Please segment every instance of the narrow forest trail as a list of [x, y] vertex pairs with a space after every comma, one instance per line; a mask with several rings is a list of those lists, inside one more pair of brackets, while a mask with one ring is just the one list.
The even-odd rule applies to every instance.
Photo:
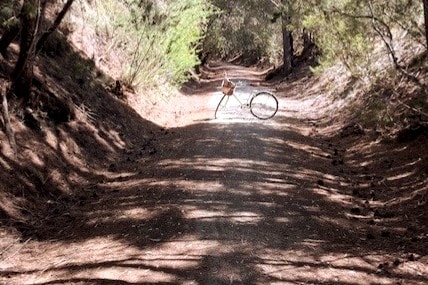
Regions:
[[[182, 126], [165, 130], [163, 135], [155, 139], [156, 147], [141, 144], [129, 150], [122, 161], [113, 166], [117, 175], [93, 185], [93, 193], [85, 202], [70, 209], [68, 214], [74, 217], [73, 223], [50, 235], [51, 241], [30, 241], [10, 251], [17, 253], [8, 260], [12, 265], [3, 281], [13, 284], [198, 284], [202, 285], [231, 284], [330, 284], [334, 285], [395, 284], [428, 284], [428, 274], [422, 260], [404, 263], [407, 253], [378, 240], [374, 243], [365, 233], [367, 222], [352, 218], [349, 214], [352, 206], [348, 189], [350, 181], [343, 175], [345, 168], [332, 166], [332, 156], [339, 155], [334, 143], [322, 139], [314, 133], [314, 120], [318, 115], [313, 108], [316, 98], [303, 99], [297, 94], [303, 85], [290, 88], [290, 93], [278, 93], [280, 110], [276, 117], [267, 121], [256, 120], [243, 111], [226, 118], [214, 120], [214, 109], [221, 96], [217, 88], [223, 69], [212, 67], [212, 75], [197, 88], [193, 87], [187, 96], [189, 102], [182, 102], [193, 109], [187, 123]], [[258, 85], [255, 89], [271, 88], [260, 83], [256, 72], [249, 69], [236, 69], [228, 68], [231, 79], [252, 81], [248, 87]], [[151, 158], [133, 159], [142, 148], [151, 148]], [[397, 260], [401, 261], [392, 270], [388, 268]], [[20, 267], [12, 267], [15, 261]]]

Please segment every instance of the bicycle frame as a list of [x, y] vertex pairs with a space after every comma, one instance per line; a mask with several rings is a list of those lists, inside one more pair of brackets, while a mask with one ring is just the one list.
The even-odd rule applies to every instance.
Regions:
[[[218, 104], [215, 113], [215, 118], [217, 118], [217, 113], [224, 100], [225, 100], [223, 107], [226, 107], [229, 101], [229, 98], [233, 96], [239, 104], [240, 108], [244, 107], [249, 107], [252, 115], [259, 119], [265, 120], [270, 118], [274, 116], [278, 109], [278, 101], [274, 95], [270, 92], [266, 91], [261, 91], [251, 92], [251, 95], [249, 95], [245, 104], [243, 104], [239, 97], [235, 94], [236, 88], [244, 84], [236, 84], [235, 88], [231, 94], [227, 94], [223, 92], [223, 95]], [[259, 96], [264, 96], [270, 101], [274, 102], [274, 111], [269, 114], [266, 117], [265, 114], [261, 115], [253, 111], [258, 110], [260, 111], [260, 106], [262, 106], [262, 110], [264, 107], [273, 107], [269, 104], [265, 105], [265, 104], [258, 102], [256, 103], [252, 101]]]

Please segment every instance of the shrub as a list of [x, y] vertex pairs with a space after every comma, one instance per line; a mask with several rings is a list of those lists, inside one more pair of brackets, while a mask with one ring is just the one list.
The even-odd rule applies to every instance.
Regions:
[[0, 28], [7, 28], [11, 26], [15, 25], [19, 23], [18, 15], [19, 11], [18, 3], [16, 3], [20, 1], [7, 0], [3, 0], [0, 4]]
[[166, 83], [180, 83], [186, 80], [188, 71], [198, 63], [197, 55], [199, 43], [203, 36], [211, 9], [205, 0], [173, 0], [166, 3], [159, 1], [124, 0], [120, 1], [107, 0], [107, 1], [96, 1], [96, 12], [86, 15], [96, 27], [98, 33], [111, 42], [111, 47], [122, 60], [122, 79], [124, 83], [130, 86], [143, 88], [156, 86]]

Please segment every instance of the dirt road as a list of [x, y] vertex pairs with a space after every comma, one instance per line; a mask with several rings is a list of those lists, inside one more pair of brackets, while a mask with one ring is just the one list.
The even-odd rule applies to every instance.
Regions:
[[[343, 151], [332, 142], [320, 138], [314, 129], [314, 120], [318, 114], [311, 108], [317, 98], [302, 99], [297, 93], [277, 93], [281, 110], [272, 120], [260, 121], [253, 118], [245, 111], [227, 114], [222, 118], [213, 120], [213, 110], [220, 97], [219, 91], [211, 88], [218, 85], [220, 70], [213, 67], [206, 83], [192, 89], [186, 97], [194, 110], [183, 126], [165, 130], [148, 144], [135, 145], [133, 149], [127, 149], [121, 161], [109, 166], [114, 175], [93, 185], [90, 193], [60, 217], [66, 226], [56, 232], [46, 233], [50, 240], [24, 242], [8, 250], [8, 268], [3, 267], [2, 281], [11, 284], [193, 284], [207, 285], [228, 284], [332, 284], [336, 285], [365, 284], [428, 284], [428, 270], [425, 265], [424, 252], [398, 247], [394, 241], [377, 236], [373, 238], [367, 233], [367, 220], [355, 219], [349, 182], [344, 175], [347, 170], [344, 165], [332, 165], [332, 159]], [[268, 86], [257, 86], [257, 73], [229, 68], [231, 79], [246, 80], [249, 89], [272, 88]], [[148, 149], [150, 156], [140, 156], [141, 151]]]

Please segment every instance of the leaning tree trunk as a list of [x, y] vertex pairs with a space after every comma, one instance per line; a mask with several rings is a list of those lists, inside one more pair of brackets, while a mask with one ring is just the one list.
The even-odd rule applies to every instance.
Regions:
[[12, 74], [12, 90], [17, 97], [27, 99], [29, 98], [32, 84], [33, 74], [33, 66], [35, 58], [35, 52], [34, 43], [38, 28], [40, 17], [40, 0], [25, 0], [22, 9], [20, 18], [21, 24], [20, 51], [18, 59]]
[[57, 16], [54, 22], [49, 28], [46, 32], [43, 33], [41, 37], [38, 41], [36, 47], [36, 54], [40, 51], [49, 36], [50, 35], [57, 29], [64, 17], [70, 8], [74, 1], [75, 0], [67, 0], [67, 1], [64, 6], [60, 12]]
[[292, 71], [292, 67], [293, 47], [293, 40], [291, 31], [289, 31], [287, 27], [288, 23], [288, 21], [287, 16], [283, 16], [282, 19], [282, 25], [283, 47], [283, 71], [284, 75], [289, 75]]
[[9, 140], [9, 143], [14, 152], [14, 155], [17, 155], [17, 147], [15, 139], [15, 136], [12, 128], [11, 125], [8, 108], [7, 95], [7, 84], [5, 80], [0, 79], [0, 98], [2, 102], [1, 105], [1, 113], [2, 115], [4, 128]]
[[427, 46], [427, 50], [428, 48], [428, 0], [423, 0], [424, 9], [424, 13], [425, 29], [425, 34]]

